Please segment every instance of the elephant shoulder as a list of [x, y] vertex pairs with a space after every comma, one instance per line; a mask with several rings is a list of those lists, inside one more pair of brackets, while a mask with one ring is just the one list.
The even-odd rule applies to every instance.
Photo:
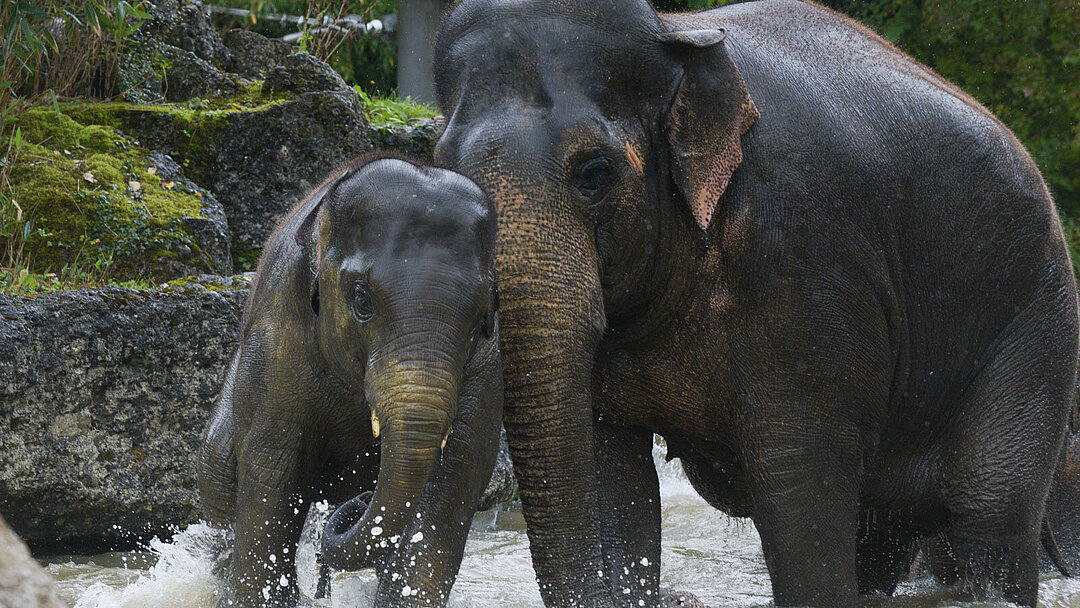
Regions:
[[884, 40], [868, 28], [831, 9], [799, 0], [763, 0], [724, 6], [692, 17], [728, 31], [726, 45], [761, 115], [754, 129], [759, 144], [790, 157], [806, 152], [823, 162], [822, 155], [847, 166], [864, 166], [881, 174], [915, 170], [928, 163], [966, 169], [968, 174], [991, 178], [1025, 198], [1049, 198], [1033, 161], [1009, 129], [968, 94]]

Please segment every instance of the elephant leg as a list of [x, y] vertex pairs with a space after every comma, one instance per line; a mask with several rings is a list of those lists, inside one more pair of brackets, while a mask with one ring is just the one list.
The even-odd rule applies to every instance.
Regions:
[[746, 458], [753, 486], [754, 511], [753, 519], [762, 541], [762, 547], [772, 584], [775, 605], [783, 607], [794, 606], [819, 608], [855, 608], [858, 600], [855, 563], [858, 516], [858, 489], [861, 476], [861, 451], [855, 446], [843, 444], [841, 432], [819, 425], [809, 428], [785, 428], [782, 434], [766, 423], [753, 436], [758, 444]]
[[499, 446], [503, 391], [501, 377], [496, 365], [481, 373], [470, 373], [464, 381], [458, 403], [458, 410], [445, 446], [420, 499], [420, 505], [398, 505], [403, 509], [416, 511], [399, 539], [389, 539], [398, 542], [398, 547], [389, 559], [378, 565], [379, 582], [375, 603], [376, 608], [445, 606], [458, 572], [475, 510], [490, 480]]
[[904, 522], [895, 521], [895, 516], [884, 510], [868, 509], [860, 512], [856, 561], [857, 577], [860, 595], [877, 594], [892, 595], [900, 581], [907, 575], [911, 560], [911, 550], [918, 535]]
[[955, 441], [946, 446], [949, 455], [944, 464], [943, 496], [950, 515], [947, 536], [962, 582], [978, 597], [991, 590], [1000, 591], [1007, 600], [1023, 606], [1037, 605], [1039, 540], [1045, 505], [1075, 392], [1075, 367], [1055, 372], [1047, 367], [1046, 344], [1054, 341], [1028, 332], [1030, 325], [1020, 322], [1015, 330], [1001, 336], [1001, 342], [1011, 345], [989, 360], [965, 390], [956, 419]]
[[233, 359], [220, 396], [203, 434], [198, 455], [197, 481], [203, 515], [210, 524], [223, 529], [231, 528], [234, 518], [237, 486], [236, 479], [237, 462], [235, 453], [232, 399], [233, 384], [239, 359], [238, 352]]
[[299, 597], [295, 568], [296, 548], [307, 511], [308, 486], [318, 469], [305, 462], [300, 432], [282, 431], [290, 425], [278, 422], [255, 426], [247, 434], [240, 449], [237, 469], [238, 485], [233, 566], [229, 578], [233, 605], [248, 606], [289, 607], [296, 605]]
[[598, 414], [594, 426], [595, 448], [597, 452], [598, 488], [597, 518], [607, 578], [619, 605], [634, 607], [659, 605], [661, 514], [658, 477], [652, 456], [653, 437], [651, 432], [637, 429], [620, 428], [604, 420], [604, 414]]

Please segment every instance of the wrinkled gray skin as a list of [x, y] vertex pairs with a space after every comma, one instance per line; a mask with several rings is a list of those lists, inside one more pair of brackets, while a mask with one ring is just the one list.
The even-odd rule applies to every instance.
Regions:
[[859, 593], [893, 592], [916, 538], [944, 532], [974, 593], [994, 592], [1024, 606], [1036, 605], [1040, 523], [1073, 397], [1078, 349], [1076, 287], [1058, 217], [1044, 182], [1025, 150], [1009, 131], [975, 101], [852, 21], [813, 4], [786, 0], [741, 3], [695, 14], [658, 16], [645, 0], [460, 0], [444, 20], [435, 53], [437, 97], [448, 122], [435, 154], [437, 162], [470, 176], [496, 201], [499, 217], [498, 256], [506, 396], [505, 422], [541, 591], [548, 606], [656, 606], [659, 574], [659, 497], [649, 437], [660, 432], [697, 489], [711, 504], [757, 524], [777, 606], [855, 607]]
[[[335, 504], [351, 498], [332, 515], [323, 538], [322, 555], [328, 565], [344, 570], [376, 565], [380, 578], [376, 606], [440, 606], [445, 603], [459, 566], [473, 512], [492, 471], [498, 444], [502, 404], [493, 267], [495, 218], [491, 203], [473, 183], [457, 174], [396, 159], [360, 160], [301, 202], [283, 222], [265, 247], [245, 313], [241, 345], [232, 361], [218, 405], [206, 429], [199, 464], [199, 486], [206, 516], [215, 525], [234, 528], [236, 545], [228, 578], [231, 606], [293, 606], [299, 598], [293, 557], [309, 503], [324, 498]], [[371, 504], [358, 494], [374, 488]]]

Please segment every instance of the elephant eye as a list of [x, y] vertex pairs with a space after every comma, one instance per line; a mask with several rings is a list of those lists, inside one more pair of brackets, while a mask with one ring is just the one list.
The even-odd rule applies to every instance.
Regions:
[[610, 161], [602, 156], [595, 156], [579, 164], [574, 173], [574, 186], [583, 196], [591, 202], [597, 202], [603, 199], [610, 187], [613, 180], [613, 174]]
[[369, 321], [374, 315], [374, 298], [369, 288], [365, 285], [361, 283], [356, 285], [353, 301], [353, 312], [358, 321], [363, 323]]

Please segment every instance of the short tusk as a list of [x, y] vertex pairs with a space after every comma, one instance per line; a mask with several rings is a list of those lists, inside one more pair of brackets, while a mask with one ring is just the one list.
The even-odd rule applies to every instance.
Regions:
[[371, 416], [371, 424], [373, 436], [374, 438], [378, 438], [380, 434], [380, 424], [378, 419], [374, 411], [372, 411]]
[[441, 444], [440, 449], [444, 449], [447, 443], [450, 434], [452, 430], [452, 425], [447, 431], [445, 435], [442, 440]]

